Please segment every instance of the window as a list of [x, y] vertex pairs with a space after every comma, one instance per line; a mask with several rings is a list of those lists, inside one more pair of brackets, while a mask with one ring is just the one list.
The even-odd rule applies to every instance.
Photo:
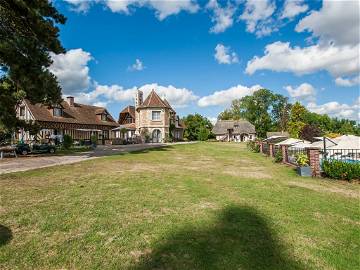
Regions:
[[103, 121], [107, 121], [107, 115], [105, 114], [101, 114], [101, 120]]
[[25, 107], [23, 106], [21, 107], [20, 108], [20, 116], [24, 117], [25, 115]]
[[160, 111], [152, 111], [152, 120], [158, 120], [156, 121], [160, 120]]
[[62, 116], [62, 109], [60, 108], [53, 108], [53, 115], [56, 116]]

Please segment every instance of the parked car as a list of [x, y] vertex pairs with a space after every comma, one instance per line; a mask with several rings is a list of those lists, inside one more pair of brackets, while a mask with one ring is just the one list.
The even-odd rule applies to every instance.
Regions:
[[17, 150], [15, 150], [17, 154], [26, 155], [30, 153], [31, 151], [29, 144], [17, 144], [16, 146], [15, 144], [15, 149]]
[[34, 144], [32, 148], [32, 153], [51, 153], [51, 154], [55, 153], [56, 149], [56, 147], [55, 145], [47, 144]]
[[35, 144], [31, 147], [30, 148], [29, 144], [17, 144], [16, 146], [15, 144], [16, 152], [17, 154], [26, 155], [30, 153], [55, 153], [56, 149], [55, 145], [47, 144]]

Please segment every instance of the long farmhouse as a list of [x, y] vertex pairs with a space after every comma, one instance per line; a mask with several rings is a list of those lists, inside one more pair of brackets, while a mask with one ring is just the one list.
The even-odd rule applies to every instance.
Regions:
[[43, 140], [55, 138], [62, 138], [63, 135], [67, 134], [71, 135], [74, 140], [90, 141], [91, 135], [96, 135], [98, 139], [98, 144], [108, 144], [113, 135], [112, 130], [113, 129], [119, 126], [119, 125], [105, 108], [102, 107], [86, 105], [75, 102], [74, 97], [68, 97], [63, 101], [55, 106], [51, 106], [40, 104], [33, 104], [29, 101], [25, 99], [21, 104], [17, 106], [16, 112], [18, 118], [27, 121], [34, 121], [40, 128], [38, 135], [31, 135], [29, 132], [22, 129], [16, 134], [17, 139], [22, 141], [29, 142], [35, 140], [33, 139]]

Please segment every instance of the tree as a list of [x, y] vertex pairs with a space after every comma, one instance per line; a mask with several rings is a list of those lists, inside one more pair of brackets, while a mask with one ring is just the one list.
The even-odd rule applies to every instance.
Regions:
[[308, 112], [305, 107], [298, 102], [297, 102], [291, 107], [290, 118], [288, 124], [288, 131], [291, 137], [295, 138], [299, 138], [300, 133], [306, 124], [306, 116]]
[[61, 90], [55, 77], [48, 69], [52, 62], [49, 54], [53, 53], [57, 54], [65, 52], [58, 39], [59, 33], [59, 28], [54, 24], [64, 24], [66, 20], [52, 5], [48, 0], [4, 0], [0, 2], [0, 119], [0, 123], [11, 129], [25, 124], [16, 119], [15, 108], [18, 103], [21, 99], [26, 98], [34, 103], [41, 102], [45, 104], [52, 104], [61, 102]]
[[300, 138], [304, 140], [310, 141], [311, 142], [315, 141], [314, 138], [314, 137], [318, 137], [323, 135], [323, 131], [317, 126], [313, 124], [306, 124], [302, 129], [299, 135]]
[[66, 149], [70, 149], [71, 145], [72, 147], [73, 141], [73, 140], [71, 136], [67, 134], [66, 133], [63, 137], [63, 147]]
[[225, 110], [219, 114], [217, 118], [220, 120], [231, 120], [235, 118], [235, 117], [232, 112], [231, 110], [227, 109]]
[[195, 115], [190, 114], [184, 118], [183, 119], [184, 122], [186, 127], [184, 133], [184, 138], [185, 138], [191, 141], [200, 140], [204, 141], [205, 140], [209, 139], [211, 135], [212, 125], [210, 121], [205, 117], [201, 115], [196, 113]]
[[273, 96], [272, 109], [271, 111], [272, 119], [275, 129], [281, 131], [285, 131], [287, 128], [287, 124], [289, 120], [290, 115], [291, 105], [288, 101], [288, 98], [283, 96], [279, 94], [274, 94]]
[[230, 119], [237, 120], [242, 118], [247, 120], [255, 126], [257, 133], [259, 137], [265, 137], [267, 131], [271, 129], [272, 125], [272, 121], [270, 113], [274, 99], [274, 95], [270, 90], [264, 89], [260, 89], [252, 95], [243, 97], [243, 98], [233, 101], [230, 109], [225, 111], [222, 115], [220, 113], [219, 118], [221, 120], [225, 120]]

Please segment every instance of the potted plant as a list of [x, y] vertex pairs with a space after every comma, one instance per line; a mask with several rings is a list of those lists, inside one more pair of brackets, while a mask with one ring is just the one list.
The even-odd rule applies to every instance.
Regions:
[[296, 162], [298, 166], [297, 169], [298, 174], [301, 176], [312, 176], [311, 169], [311, 168], [309, 165], [309, 160], [307, 155], [303, 153], [300, 153], [296, 155]]

